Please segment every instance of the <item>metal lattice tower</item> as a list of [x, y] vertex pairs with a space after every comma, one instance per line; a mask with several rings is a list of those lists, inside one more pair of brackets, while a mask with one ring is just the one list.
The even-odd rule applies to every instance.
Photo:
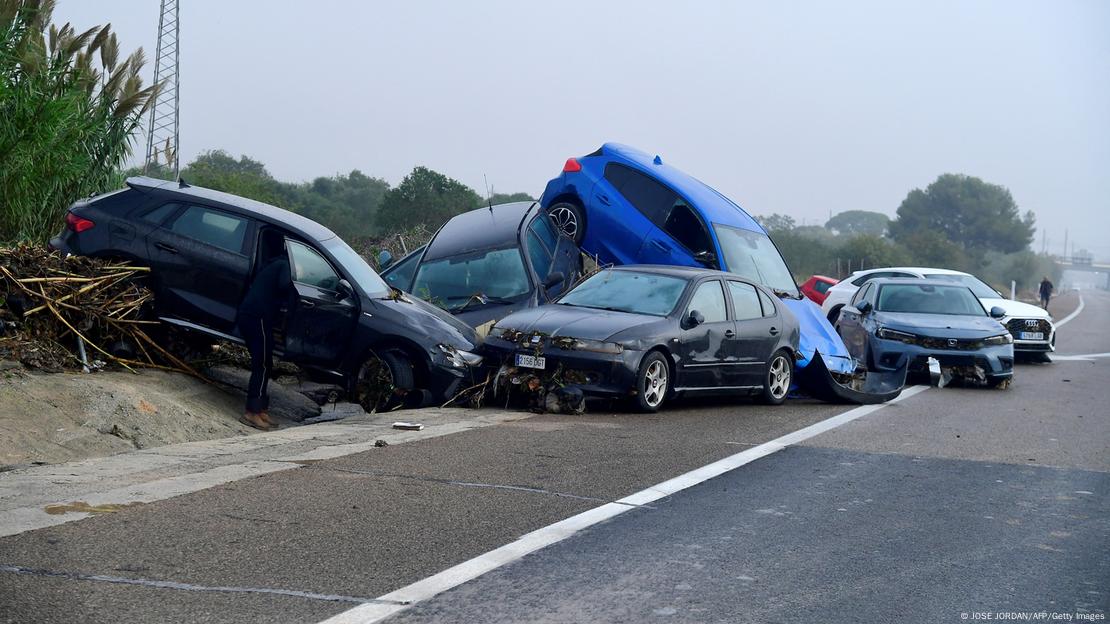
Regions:
[[151, 168], [162, 165], [172, 169], [174, 180], [178, 179], [179, 173], [178, 148], [179, 129], [179, 37], [180, 29], [178, 0], [161, 0], [161, 7], [154, 75], [154, 84], [163, 83], [150, 111], [144, 172], [149, 172]]

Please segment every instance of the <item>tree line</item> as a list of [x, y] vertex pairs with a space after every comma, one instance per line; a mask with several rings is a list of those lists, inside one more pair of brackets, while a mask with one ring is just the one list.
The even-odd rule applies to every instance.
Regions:
[[1035, 216], [1029, 211], [1022, 214], [1008, 189], [976, 177], [959, 174], [943, 174], [924, 189], [912, 189], [898, 208], [894, 220], [879, 212], [852, 210], [835, 214], [823, 225], [797, 225], [791, 216], [776, 214], [755, 217], [768, 231], [800, 282], [816, 273], [840, 279], [854, 270], [887, 266], [922, 266], [954, 269], [973, 273], [1002, 289], [1007, 289], [1011, 280], [1016, 281], [1018, 288], [1030, 288], [1045, 275], [1056, 276], [1058, 269], [1050, 258], [1034, 253], [1030, 248], [1035, 230]]

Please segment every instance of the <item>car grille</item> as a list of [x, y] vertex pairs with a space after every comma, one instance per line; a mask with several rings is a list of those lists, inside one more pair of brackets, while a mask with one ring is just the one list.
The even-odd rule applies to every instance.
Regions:
[[1044, 333], [1047, 340], [1051, 330], [1051, 325], [1049, 321], [1045, 319], [1028, 319], [1016, 318], [1010, 320], [1007, 324], [1007, 329], [1015, 338], [1019, 337], [1021, 332], [1040, 332]]
[[968, 350], [977, 350], [983, 347], [983, 339], [952, 339], [929, 337], [919, 337], [917, 341], [919, 345], [929, 349]]

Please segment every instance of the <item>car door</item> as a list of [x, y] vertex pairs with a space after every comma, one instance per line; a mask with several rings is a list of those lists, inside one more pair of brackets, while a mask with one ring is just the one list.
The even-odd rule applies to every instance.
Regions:
[[[528, 223], [526, 235], [526, 246], [529, 258], [543, 294], [540, 300], [549, 300], [555, 298], [571, 286], [576, 278], [580, 261], [578, 248], [570, 238], [556, 231], [547, 214], [541, 213]], [[562, 273], [563, 279], [549, 288], [545, 286], [548, 277], [556, 273]]]
[[591, 204], [595, 209], [587, 215], [588, 220], [586, 237], [592, 244], [591, 249], [597, 252], [601, 262], [621, 265], [641, 263], [639, 256], [644, 239], [653, 227], [653, 222], [661, 218], [665, 210], [673, 201], [673, 195], [666, 187], [648, 176], [628, 166], [612, 162], [606, 165], [604, 176], [592, 189]]
[[867, 282], [853, 297], [849, 303], [842, 309], [836, 325], [837, 330], [851, 355], [861, 362], [866, 362], [866, 347], [868, 340], [867, 333], [864, 323], [863, 315], [856, 306], [859, 302], [872, 300], [876, 288], [873, 283]]
[[709, 279], [697, 285], [681, 318], [688, 319], [692, 311], [698, 311], [704, 318], [704, 322], [692, 327], [685, 325], [678, 338], [678, 353], [681, 364], [677, 386], [681, 388], [708, 388], [739, 385], [737, 380], [739, 357], [735, 325], [730, 316], [724, 288], [719, 279]]
[[287, 238], [286, 243], [292, 277], [297, 297], [294, 308], [289, 314], [285, 334], [285, 357], [329, 367], [340, 360], [351, 341], [360, 306], [355, 298], [342, 295], [339, 285], [342, 278], [323, 254], [304, 242]]
[[718, 258], [715, 244], [709, 234], [707, 227], [700, 217], [683, 198], [674, 194], [674, 199], [665, 212], [665, 216], [646, 236], [640, 252], [641, 262], [648, 264], [660, 264], [694, 266], [700, 266], [714, 269], [719, 268]]
[[739, 385], [753, 386], [762, 384], [766, 364], [778, 343], [780, 333], [784, 329], [778, 307], [767, 295], [751, 284], [735, 280], [728, 280], [728, 289], [732, 302], [737, 335], [739, 360], [738, 375], [740, 379]]
[[147, 253], [151, 264], [156, 306], [160, 314], [189, 321], [226, 333], [233, 333], [237, 312], [251, 268], [249, 245], [256, 225], [248, 218], [212, 207], [187, 203], [184, 208], [150, 233], [147, 239]]

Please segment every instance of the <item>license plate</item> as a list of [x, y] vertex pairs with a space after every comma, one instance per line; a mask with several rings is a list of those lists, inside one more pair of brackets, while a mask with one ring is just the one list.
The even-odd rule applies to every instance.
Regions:
[[1024, 340], [1044, 340], [1044, 336], [1043, 332], [1020, 332], [1019, 339]]
[[534, 356], [522, 354], [516, 354], [516, 366], [521, 367], [530, 368], [543, 370], [545, 367], [545, 357], [541, 356]]

